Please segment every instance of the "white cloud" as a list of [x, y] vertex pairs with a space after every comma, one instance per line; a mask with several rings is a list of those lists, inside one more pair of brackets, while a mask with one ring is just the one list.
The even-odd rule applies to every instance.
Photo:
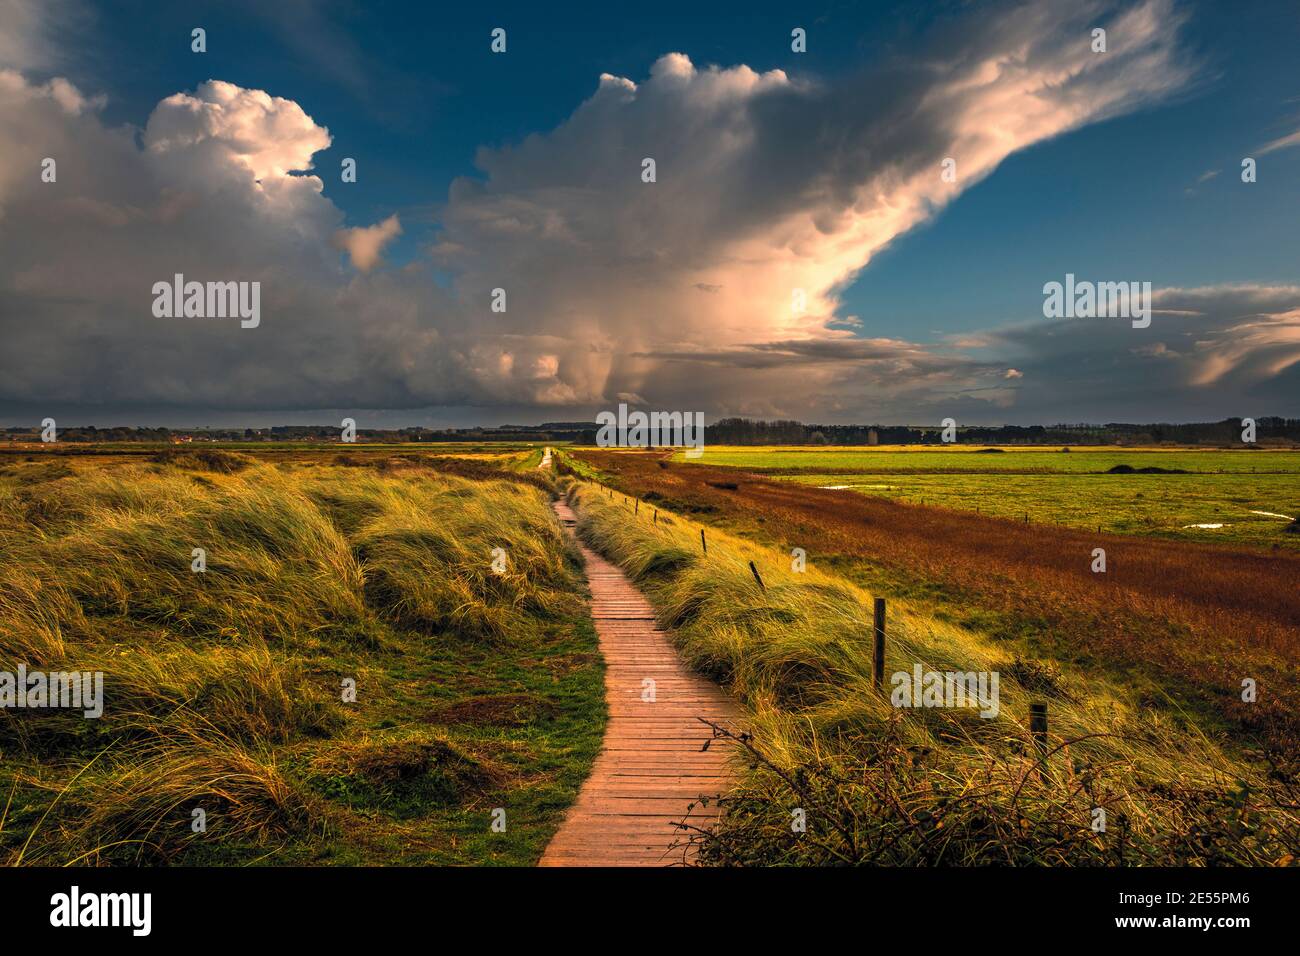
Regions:
[[156, 155], [179, 154], [189, 163], [200, 153], [213, 165], [246, 168], [256, 181], [284, 179], [290, 172], [312, 169], [312, 154], [328, 147], [332, 141], [326, 128], [317, 125], [297, 103], [259, 90], [244, 89], [226, 81], [208, 80], [192, 94], [176, 93], [159, 103], [150, 118], [145, 134], [145, 146]]
[[[1142, 339], [1052, 323], [953, 337], [942, 345], [854, 337], [852, 318], [834, 320], [840, 289], [886, 245], [928, 219], [1015, 151], [1093, 121], [1148, 104], [1185, 84], [1191, 73], [1176, 51], [1177, 18], [1167, 0], [1148, 0], [1107, 19], [1108, 4], [1041, 4], [968, 18], [911, 57], [853, 76], [813, 82], [784, 72], [696, 65], [681, 53], [660, 57], [642, 83], [603, 74], [590, 98], [554, 129], [478, 156], [482, 176], [453, 182], [429, 263], [382, 269], [382, 252], [402, 228], [397, 216], [350, 228], [309, 169], [330, 133], [293, 101], [215, 79], [158, 103], [143, 132], [105, 127], [92, 96], [0, 72], [0, 155], [0, 401], [224, 408], [411, 408], [430, 405], [598, 408], [626, 396], [663, 407], [783, 417], [904, 419], [933, 409], [966, 416], [1020, 406], [1030, 418], [1050, 413], [1052, 396], [1191, 394], [1263, 386], [1292, 374], [1293, 305], [1275, 301], [1244, 319], [1234, 304], [1253, 293], [1163, 295], [1159, 309], [1196, 312], [1151, 380]], [[157, 320], [150, 315], [151, 285], [178, 272], [198, 280], [261, 280], [263, 321], [256, 331], [212, 320]], [[1098, 21], [1109, 27], [1110, 53], [1092, 55], [1085, 38]], [[59, 158], [59, 182], [39, 183], [41, 157]], [[490, 312], [491, 289], [508, 290], [508, 312]], [[658, 182], [640, 181], [644, 157], [656, 158]], [[939, 177], [946, 157], [958, 161], [955, 185]], [[807, 292], [807, 310], [791, 309], [793, 289]], [[346, 249], [356, 270], [343, 268], [337, 249]]]
[[[852, 330], [834, 319], [839, 290], [883, 248], [987, 175], [1010, 153], [1086, 123], [1141, 105], [1180, 87], [1191, 74], [1173, 47], [1178, 18], [1165, 0], [1150, 0], [1111, 22], [1111, 52], [1100, 57], [1079, 41], [1102, 8], [1092, 3], [1072, 13], [1057, 4], [963, 21], [961, 36], [942, 37], [920, 57], [831, 83], [813, 84], [776, 71], [696, 66], [680, 52], [661, 56], [642, 83], [605, 75], [592, 97], [558, 128], [512, 147], [480, 152], [484, 177], [454, 183], [435, 255], [467, 301], [483, 301], [492, 287], [508, 286], [513, 304], [505, 323], [589, 343], [565, 369], [575, 393], [594, 403], [622, 391], [643, 394], [652, 402], [679, 404], [681, 380], [648, 354], [667, 351], [683, 362], [692, 349], [706, 354], [756, 343], [852, 338]], [[718, 372], [712, 381], [686, 387], [730, 407], [736, 393], [771, 390], [772, 384]], [[842, 383], [843, 369], [809, 367], [800, 388], [821, 390]], [[941, 162], [950, 156], [957, 159], [958, 183], [941, 180]], [[657, 183], [640, 181], [641, 161], [656, 159]], [[807, 293], [805, 311], [790, 308], [794, 289]]]

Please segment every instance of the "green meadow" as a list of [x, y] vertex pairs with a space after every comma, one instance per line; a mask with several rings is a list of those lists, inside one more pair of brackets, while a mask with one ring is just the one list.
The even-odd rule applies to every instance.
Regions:
[[[940, 507], [974, 511], [1000, 517], [1178, 539], [1300, 549], [1300, 535], [1285, 531], [1300, 511], [1300, 452], [1292, 450], [1160, 449], [1072, 448], [1068, 453], [1056, 448], [986, 450], [972, 449], [784, 448], [709, 447], [695, 463], [742, 469], [785, 480]], [[1133, 474], [1109, 473], [1119, 465], [1135, 469]], [[1162, 469], [1163, 473], [1139, 473], [1148, 468]]]

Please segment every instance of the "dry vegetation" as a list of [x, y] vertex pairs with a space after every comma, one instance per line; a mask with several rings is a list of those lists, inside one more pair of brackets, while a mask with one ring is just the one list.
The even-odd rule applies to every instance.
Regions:
[[[64, 712], [0, 710], [0, 860], [12, 863], [530, 863], [536, 860], [598, 750], [606, 710], [594, 634], [582, 606], [578, 558], [549, 509], [553, 480], [535, 470], [541, 449], [472, 459], [363, 450], [273, 458], [213, 447], [119, 457], [15, 455], [0, 460], [0, 669], [103, 671], [107, 709], [99, 721]], [[556, 456], [562, 474], [605, 477], [644, 500], [639, 511], [586, 483], [563, 479], [581, 517], [580, 532], [643, 586], [690, 664], [730, 688], [748, 708], [748, 769], [720, 829], [686, 832], [710, 862], [726, 864], [1279, 864], [1300, 856], [1296, 777], [1298, 556], [1102, 535], [1111, 569], [1104, 578], [1088, 571], [1097, 535], [832, 492], [643, 455], [584, 451]], [[891, 597], [887, 670], [996, 671], [1002, 676], [1000, 715], [940, 709], [898, 710], [871, 683], [869, 591]], [[1028, 705], [1048, 702], [1052, 726], [1046, 752], [1027, 733]], [[510, 836], [489, 833], [489, 812], [506, 807]], [[1241, 677], [1259, 680], [1259, 703], [1240, 701]], [[789, 550], [806, 547], [811, 569], [793, 573]], [[493, 548], [507, 549], [507, 573], [492, 573]], [[807, 833], [791, 830], [791, 809], [807, 813]], [[357, 681], [357, 704], [340, 699], [344, 680]], [[191, 829], [194, 808], [209, 814], [206, 833]], [[706, 559], [693, 518], [709, 522]], [[207, 571], [192, 571], [193, 548], [206, 551]], [[1107, 830], [1093, 830], [1095, 809], [1107, 810]]]
[[[13, 863], [120, 862], [533, 862], [562, 814], [598, 745], [603, 716], [601, 676], [581, 601], [577, 563], [535, 478], [472, 464], [438, 471], [436, 462], [371, 460], [362, 468], [304, 463], [267, 464], [243, 453], [186, 451], [141, 458], [0, 461], [0, 670], [103, 671], [106, 709], [101, 720], [56, 710], [1, 710], [0, 859]], [[489, 809], [506, 806], [515, 832], [491, 842]], [[507, 573], [491, 572], [492, 548], [506, 548]], [[478, 701], [478, 714], [467, 721], [448, 707]], [[498, 698], [513, 701], [509, 719], [490, 716]], [[190, 827], [196, 807], [209, 816], [206, 833]], [[343, 680], [357, 681], [357, 703], [343, 700]], [[206, 551], [206, 572], [191, 570], [195, 548]]]
[[[1286, 754], [1300, 749], [1300, 690], [1294, 663], [1300, 655], [1300, 554], [1093, 533], [1059, 526], [1032, 524], [769, 480], [732, 469], [672, 463], [652, 454], [576, 450], [570, 461], [585, 474], [602, 477], [633, 495], [785, 549], [804, 546], [813, 562], [879, 592], [906, 597], [931, 609], [937, 616], [989, 634], [1028, 656], [1054, 658], [1129, 681], [1135, 693], [1157, 700], [1171, 697], [1199, 714], [1208, 728], [1235, 733], [1243, 743]], [[1109, 569], [1105, 575], [1091, 573], [1093, 548], [1106, 548]], [[1242, 679], [1255, 678], [1261, 693], [1253, 705], [1241, 700]]]
[[[709, 861], [725, 864], [1274, 864], [1292, 861], [1300, 848], [1300, 811], [1293, 770], [1252, 759], [1228, 742], [1214, 739], [1177, 705], [1134, 698], [1127, 686], [1064, 661], [1025, 658], [988, 633], [941, 620], [904, 601], [891, 602], [886, 670], [1000, 671], [1001, 711], [992, 720], [955, 709], [899, 710], [872, 683], [870, 597], [842, 577], [819, 571], [794, 572], [786, 549], [767, 548], [709, 528], [707, 556], [701, 552], [698, 523], [642, 505], [638, 515], [621, 496], [575, 481], [570, 488], [585, 539], [624, 568], [646, 591], [689, 662], [733, 691], [746, 704], [750, 725], [742, 740], [752, 764], [718, 831], [694, 833]], [[1040, 750], [1027, 729], [1030, 702], [1048, 702], [1051, 718], [1047, 747]], [[797, 807], [806, 813], [807, 833], [794, 832], [791, 814]], [[1106, 810], [1106, 830], [1093, 830], [1096, 808]], [[752, 560], [764, 579], [761, 587], [749, 567]]]

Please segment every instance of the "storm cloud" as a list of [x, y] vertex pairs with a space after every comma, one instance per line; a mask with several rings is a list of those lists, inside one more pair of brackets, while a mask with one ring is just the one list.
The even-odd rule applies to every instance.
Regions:
[[[347, 223], [313, 172], [313, 156], [331, 143], [327, 116], [309, 116], [293, 99], [218, 79], [162, 97], [142, 129], [105, 125], [102, 93], [32, 76], [37, 60], [0, 65], [0, 305], [0, 403], [247, 410], [456, 406], [589, 410], [631, 396], [659, 407], [819, 419], [916, 417], [934, 410], [1006, 419], [1028, 399], [1035, 414], [1111, 388], [1112, 398], [1165, 387], [1176, 400], [1225, 389], [1266, 400], [1295, 368], [1295, 289], [1164, 290], [1156, 308], [1183, 308], [1175, 326], [1160, 316], [1140, 342], [1131, 330], [1094, 335], [1080, 321], [1009, 326], [963, 343], [921, 344], [898, 338], [859, 338], [838, 311], [840, 291], [883, 249], [993, 172], [1010, 154], [1070, 130], [1150, 104], [1184, 88], [1196, 72], [1177, 47], [1178, 17], [1166, 0], [1118, 9], [1107, 3], [1001, 5], [944, 27], [908, 56], [850, 76], [814, 79], [740, 66], [699, 66], [679, 52], [657, 58], [645, 78], [599, 76], [594, 92], [555, 128], [476, 156], [479, 175], [454, 180], [420, 259], [397, 268], [384, 262], [385, 252], [404, 227], [395, 212], [374, 222]], [[193, 281], [260, 281], [262, 323], [254, 330], [220, 318], [154, 318], [150, 289], [177, 274]], [[1109, 31], [1105, 57], [1088, 49], [1089, 28], [1101, 21]], [[17, 4], [33, 37], [37, 7]], [[41, 180], [46, 158], [58, 164], [55, 182]], [[506, 312], [490, 308], [497, 288], [506, 291]], [[655, 182], [642, 181], [645, 159], [655, 160]], [[956, 160], [955, 182], [940, 176], [948, 158]]]

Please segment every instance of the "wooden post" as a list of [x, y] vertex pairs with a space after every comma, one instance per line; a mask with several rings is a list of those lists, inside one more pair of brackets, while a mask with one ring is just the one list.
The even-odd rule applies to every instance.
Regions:
[[658, 515], [657, 509], [654, 509], [653, 522], [655, 524], [657, 524], [657, 513]]
[[874, 598], [874, 656], [873, 667], [874, 683], [877, 688], [882, 688], [884, 683], [885, 653], [886, 602], [884, 598]]
[[1040, 754], [1038, 769], [1039, 776], [1044, 784], [1050, 784], [1051, 777], [1047, 763], [1048, 747], [1048, 728], [1047, 703], [1031, 703], [1030, 710], [1030, 728], [1033, 739]]
[[1048, 746], [1047, 736], [1048, 724], [1047, 703], [1032, 703], [1030, 709], [1030, 727], [1031, 733], [1040, 751], [1045, 754]]
[[756, 567], [754, 562], [750, 560], [749, 565], [751, 571], [761, 590], [765, 592], [766, 588]]
[[639, 497], [636, 501], [636, 505], [634, 510], [634, 514], [639, 514]]
[[703, 554], [707, 555], [707, 545], [705, 536], [705, 532], [703, 528], [701, 528], [700, 534]]

